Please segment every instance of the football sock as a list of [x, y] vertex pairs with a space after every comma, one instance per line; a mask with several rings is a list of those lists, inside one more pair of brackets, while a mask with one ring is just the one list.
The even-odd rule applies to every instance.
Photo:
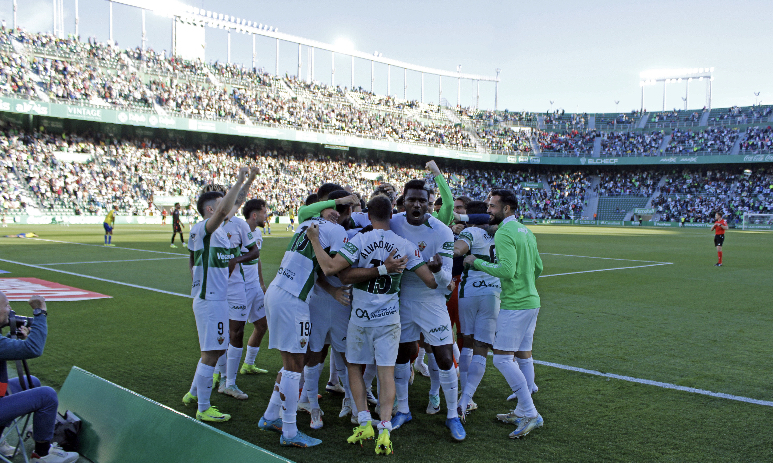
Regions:
[[[271, 396], [266, 410], [264, 414], [264, 418], [268, 421], [272, 421], [278, 419], [282, 404], [282, 402], [279, 389], [280, 389], [280, 384], [275, 382], [273, 391]], [[280, 371], [284, 374], [284, 369]]]
[[298, 397], [298, 393], [301, 374], [297, 372], [284, 371], [280, 385], [280, 390], [285, 399], [282, 406], [283, 414], [282, 418], [283, 424], [283, 433], [284, 437], [290, 439], [295, 437], [297, 433], [297, 426], [296, 421]]
[[486, 363], [486, 358], [480, 355], [476, 355], [471, 358], [469, 366], [469, 370], [466, 376], [467, 380], [463, 385], [463, 391], [459, 405], [464, 411], [470, 402], [485, 373]]
[[471, 359], [473, 358], [473, 349], [471, 348], [465, 347], [461, 350], [459, 362], [460, 378], [460, 384], [465, 387], [467, 380], [468, 370], [470, 366]]
[[242, 353], [244, 348], [237, 348], [231, 345], [229, 345], [227, 349], [227, 359], [226, 366], [227, 376], [226, 385], [227, 387], [235, 385], [236, 378], [238, 371]]
[[455, 343], [452, 344], [453, 352], [453, 356], [456, 364], [458, 365], [460, 357], [460, 351], [458, 345]]
[[112, 235], [108, 235], [108, 244], [110, 244], [111, 243]]
[[425, 349], [421, 347], [418, 350], [417, 359], [416, 361], [420, 363], [425, 363], [424, 360], [426, 353]]
[[212, 388], [212, 384], [214, 372], [214, 367], [206, 365], [200, 362], [197, 366], [195, 378], [198, 402], [198, 409], [201, 413], [205, 411], [210, 407], [210, 399]]
[[534, 369], [533, 358], [523, 359], [515, 357], [519, 368], [523, 374], [526, 380], [528, 387], [530, 393], [534, 391], [535, 385], [535, 374]]
[[440, 375], [438, 366], [436, 362], [434, 354], [430, 353], [428, 357], [429, 358], [427, 363], [429, 370], [431, 383], [430, 388], [429, 395], [438, 395], [441, 387], [440, 380]]
[[360, 425], [360, 426], [364, 426], [368, 424], [368, 422], [372, 421], [372, 417], [369, 411], [365, 410], [358, 413], [358, 421]]
[[[196, 376], [194, 373], [194, 378], [191, 385], [190, 391], [189, 391], [192, 396], [197, 397], [197, 391]], [[198, 364], [200, 364], [200, 360], [198, 361], [196, 370], [198, 370]]]
[[312, 409], [319, 408], [318, 395], [319, 380], [323, 366], [323, 364], [318, 364], [312, 367], [304, 366], [304, 376], [306, 380], [304, 387], [307, 399]]
[[377, 367], [375, 363], [366, 365], [363, 374], [363, 378], [365, 385], [366, 391], [372, 390], [372, 386], [373, 380], [377, 374]]
[[454, 418], [458, 417], [457, 409], [458, 393], [458, 378], [454, 367], [448, 370], [439, 370], [439, 377], [447, 405], [447, 418]]
[[337, 371], [336, 366], [336, 358], [333, 354], [335, 350], [331, 346], [331, 354], [329, 360], [329, 379], [328, 383], [337, 384], [339, 380]]
[[395, 366], [395, 383], [397, 403], [397, 411], [403, 413], [409, 413], [410, 411], [408, 403], [408, 387], [409, 385], [411, 364], [409, 363], [397, 364]]
[[391, 421], [382, 421], [377, 424], [377, 429], [379, 430], [379, 434], [381, 434], [381, 432], [387, 431], [391, 432], [392, 430], [392, 426]]
[[722, 258], [723, 254], [722, 251], [718, 251], [718, 263], [722, 264]]
[[216, 365], [214, 371], [215, 374], [220, 372], [221, 376], [221, 381], [225, 380], [227, 376], [226, 364], [227, 362], [227, 354], [223, 354], [223, 355], [219, 357]]
[[250, 365], [254, 365], [256, 357], [259, 353], [260, 347], [255, 347], [247, 346], [246, 351], [245, 359], [245, 363]]
[[104, 236], [104, 241], [106, 245], [107, 243], [108, 236], [106, 233]]
[[516, 415], [521, 416], [534, 417], [538, 414], [534, 406], [529, 389], [524, 376], [513, 360], [512, 355], [494, 354], [494, 365], [502, 374], [508, 383], [512, 391], [516, 394], [518, 402], [515, 412]]

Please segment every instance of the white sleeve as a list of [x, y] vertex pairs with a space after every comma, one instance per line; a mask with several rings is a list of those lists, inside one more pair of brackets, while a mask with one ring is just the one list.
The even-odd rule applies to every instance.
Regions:
[[450, 228], [446, 227], [439, 233], [442, 241], [442, 249], [439, 253], [442, 260], [442, 266], [439, 272], [434, 273], [436, 284], [437, 282], [439, 288], [443, 288], [443, 290], [447, 292], [447, 287], [452, 279], [452, 271], [453, 261], [452, 256], [454, 239]]

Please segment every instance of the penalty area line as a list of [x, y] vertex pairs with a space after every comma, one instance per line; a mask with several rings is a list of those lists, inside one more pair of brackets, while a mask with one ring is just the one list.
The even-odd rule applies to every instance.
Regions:
[[653, 263], [668, 264], [672, 264], [669, 262], [653, 261], [618, 258], [599, 257], [591, 256], [571, 255], [567, 254], [547, 253], [542, 252], [539, 254], [543, 255], [562, 256], [567, 257], [588, 258], [592, 259], [613, 260], [623, 261], [638, 262]]
[[178, 257], [152, 258], [146, 259], [135, 259], [121, 260], [99, 261], [75, 262], [48, 263], [42, 264], [37, 264], [44, 266], [64, 265], [87, 264], [117, 263], [122, 262], [136, 262], [151, 261], [166, 260], [187, 259], [190, 257], [186, 256], [180, 256]]
[[556, 274], [542, 275], [538, 278], [569, 275], [588, 273], [608, 271], [628, 269], [632, 269], [650, 267], [668, 265], [672, 265], [672, 263], [658, 263], [654, 264], [635, 266], [625, 267], [602, 269], [591, 270], [572, 272], [562, 273]]
[[760, 400], [751, 398], [724, 393], [719, 393], [701, 389], [677, 385], [675, 384], [637, 378], [629, 376], [607, 373], [559, 364], [550, 362], [534, 360], [535, 364], [543, 365], [565, 370], [630, 382], [691, 393], [703, 395], [715, 398], [719, 398], [753, 404], [773, 407], [773, 401]]
[[190, 295], [168, 291], [119, 281], [101, 278], [93, 276], [76, 273], [37, 265], [14, 261], [0, 258], [0, 261], [23, 266], [54, 272], [75, 276], [121, 285], [155, 292], [188, 298], [192, 298]]
[[182, 253], [168, 252], [162, 251], [158, 251], [142, 249], [129, 248], [114, 246], [107, 246], [95, 244], [82, 243], [76, 242], [72, 242], [56, 240], [39, 238], [26, 238], [28, 239], [38, 241], [44, 241], [57, 243], [74, 244], [78, 245], [98, 247], [106, 249], [117, 249], [130, 250], [134, 251], [155, 253], [173, 255], [181, 256], [185, 254]]

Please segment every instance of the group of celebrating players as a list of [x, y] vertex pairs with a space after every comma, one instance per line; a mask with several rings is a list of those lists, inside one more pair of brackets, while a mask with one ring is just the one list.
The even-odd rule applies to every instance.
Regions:
[[[493, 363], [509, 384], [518, 406], [496, 418], [516, 426], [510, 437], [519, 439], [544, 423], [531, 398], [535, 387], [531, 347], [541, 300], [534, 285], [543, 268], [533, 233], [516, 220], [517, 200], [512, 191], [494, 188], [485, 202], [462, 197], [455, 200], [435, 162], [427, 163], [440, 193], [439, 208], [433, 212], [434, 194], [420, 178], [406, 183], [399, 199], [393, 186], [382, 183], [362, 210], [360, 198], [334, 183], [325, 183], [298, 212], [298, 227], [288, 245], [276, 275], [266, 289], [259, 258], [266, 215], [266, 203], [258, 199], [245, 200], [257, 170], [239, 169], [237, 181], [230, 189], [208, 184], [197, 199], [197, 209], [203, 220], [191, 227], [189, 242], [193, 305], [201, 353], [190, 391], [183, 397], [184, 404], [198, 404], [197, 419], [210, 422], [228, 421], [231, 417], [210, 404], [212, 388], [238, 399], [248, 398], [236, 385], [237, 374], [265, 372], [254, 365], [263, 336], [268, 331], [270, 349], [279, 349], [283, 363], [258, 429], [279, 432], [281, 446], [312, 447], [322, 442], [298, 430], [296, 421], [298, 409], [311, 413], [311, 430], [323, 427], [322, 414], [318, 401], [318, 385], [328, 347], [332, 348], [331, 361], [343, 386], [344, 398], [340, 418], [350, 414], [355, 427], [348, 443], [376, 438], [376, 454], [392, 454], [391, 434], [412, 420], [408, 394], [419, 344], [427, 353], [431, 383], [427, 413], [439, 413], [442, 388], [447, 410], [445, 424], [455, 441], [464, 441], [466, 416], [477, 407], [472, 398], [484, 374], [488, 352], [493, 349]], [[248, 342], [245, 362], [239, 367], [243, 350], [244, 325], [248, 322], [256, 327]], [[377, 377], [377, 400], [370, 391], [373, 378]], [[457, 325], [460, 350], [454, 338], [453, 323]], [[375, 403], [375, 419], [368, 408]]]

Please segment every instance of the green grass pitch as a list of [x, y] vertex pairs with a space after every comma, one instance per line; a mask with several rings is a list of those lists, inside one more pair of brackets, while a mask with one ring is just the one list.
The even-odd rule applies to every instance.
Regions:
[[[725, 267], [717, 268], [711, 232], [704, 230], [533, 226], [543, 258], [546, 278], [539, 279], [542, 307], [535, 337], [534, 356], [538, 360], [767, 401], [773, 400], [773, 356], [771, 297], [773, 293], [773, 233], [729, 231], [725, 247]], [[418, 376], [410, 394], [414, 420], [393, 434], [396, 461], [769, 461], [773, 460], [773, 407], [736, 401], [537, 365], [535, 403], [546, 424], [521, 441], [507, 439], [513, 427], [496, 422], [494, 415], [512, 407], [506, 382], [490, 363], [475, 399], [480, 408], [469, 416], [466, 442], [452, 443], [441, 415], [425, 415], [429, 379]], [[110, 295], [113, 299], [51, 303], [50, 332], [44, 356], [29, 362], [32, 372], [48, 384], [59, 388], [73, 364], [189, 415], [194, 411], [183, 406], [180, 399], [189, 388], [199, 354], [190, 298], [81, 277], [85, 275], [183, 294], [190, 292], [186, 249], [169, 249], [171, 227], [153, 225], [117, 226], [113, 240], [115, 248], [103, 248], [101, 226], [27, 226], [4, 227], [3, 234], [33, 231], [43, 239], [95, 245], [91, 246], [30, 239], [0, 239], [0, 258], [72, 273], [66, 274], [0, 261], [3, 277], [35, 277]], [[309, 433], [324, 440], [321, 446], [311, 449], [280, 448], [277, 434], [257, 431], [256, 423], [265, 408], [280, 360], [278, 352], [266, 350], [267, 338], [256, 362], [271, 371], [270, 375], [238, 377], [238, 385], [251, 396], [246, 402], [213, 393], [213, 404], [234, 417], [220, 429], [299, 462], [358, 461], [376, 458], [372, 440], [363, 446], [345, 444], [353, 424], [337, 417], [342, 397], [322, 392], [321, 406], [326, 413], [324, 429]], [[267, 283], [274, 275], [290, 234], [277, 225], [273, 235], [265, 237], [262, 257]], [[13, 302], [13, 309], [24, 315], [32, 314], [26, 303]], [[307, 414], [298, 413], [299, 430], [309, 431]]]

